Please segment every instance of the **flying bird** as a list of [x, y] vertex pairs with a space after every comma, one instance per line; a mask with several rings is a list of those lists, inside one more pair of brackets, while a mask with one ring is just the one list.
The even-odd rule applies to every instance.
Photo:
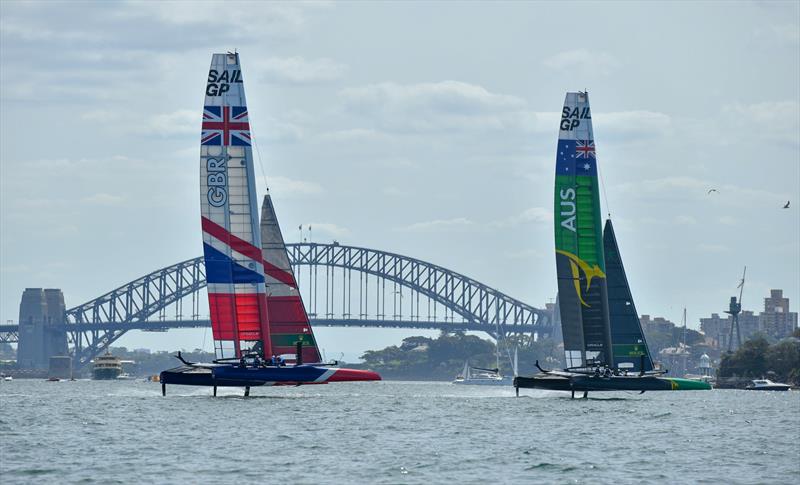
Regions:
[[709, 195], [713, 192], [717, 192], [718, 194], [718, 190], [713, 188], [709, 190], [708, 189], [707, 195]]
[[787, 201], [785, 205], [783, 207], [784, 209], [788, 209], [790, 206], [790, 201]]

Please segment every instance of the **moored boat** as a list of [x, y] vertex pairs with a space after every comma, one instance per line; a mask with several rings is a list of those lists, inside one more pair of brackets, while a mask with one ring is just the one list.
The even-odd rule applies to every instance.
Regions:
[[451, 383], [459, 385], [511, 385], [513, 380], [511, 377], [501, 375], [498, 369], [489, 369], [469, 366], [467, 362], [462, 373], [455, 378]]
[[745, 389], [749, 390], [766, 391], [787, 391], [791, 389], [791, 386], [786, 384], [780, 383], [776, 383], [768, 379], [757, 379], [752, 381], [752, 384], [748, 385]]

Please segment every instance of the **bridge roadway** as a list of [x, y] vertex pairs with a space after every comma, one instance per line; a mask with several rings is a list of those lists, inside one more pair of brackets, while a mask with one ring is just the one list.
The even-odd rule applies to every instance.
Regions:
[[[312, 327], [387, 328], [408, 329], [422, 329], [456, 331], [486, 331], [486, 324], [460, 321], [446, 322], [442, 321], [420, 320], [345, 319], [333, 318], [310, 318]], [[175, 320], [143, 321], [127, 323], [121, 322], [112, 322], [65, 324], [51, 327], [51, 329], [68, 332], [103, 331], [119, 331], [138, 330], [155, 332], [183, 328], [196, 328], [211, 327], [211, 322], [207, 319]], [[0, 325], [0, 343], [17, 343], [19, 325]], [[534, 332], [538, 328], [533, 325], [521, 325], [517, 328], [523, 332]]]
[[[496, 338], [511, 334], [527, 333], [548, 334], [554, 329], [550, 311], [535, 308], [461, 274], [424, 261], [388, 252], [334, 244], [300, 243], [286, 245], [302, 289], [308, 290], [307, 307], [314, 326], [343, 327], [363, 327], [484, 331]], [[68, 333], [76, 370], [82, 368], [129, 330], [159, 330], [210, 326], [209, 320], [198, 319], [201, 307], [197, 292], [206, 286], [203, 261], [201, 257], [178, 263], [143, 276], [90, 301], [67, 310], [64, 324], [49, 328]], [[0, 325], [0, 342], [15, 342], [21, 337], [18, 325]], [[193, 319], [166, 319], [166, 307], [175, 308], [176, 315], [183, 314], [183, 299], [191, 299]], [[301, 266], [307, 267], [308, 283], [305, 287], [300, 274]], [[341, 304], [341, 318], [334, 316], [334, 299]], [[324, 285], [318, 282], [318, 270], [324, 268]], [[323, 311], [318, 312], [317, 297], [325, 303]], [[427, 302], [427, 318], [422, 316], [420, 308]], [[321, 297], [317, 289], [322, 286], [325, 294]], [[353, 285], [358, 287], [354, 298]], [[323, 314], [326, 318], [313, 318]], [[350, 318], [356, 314], [363, 318]]]

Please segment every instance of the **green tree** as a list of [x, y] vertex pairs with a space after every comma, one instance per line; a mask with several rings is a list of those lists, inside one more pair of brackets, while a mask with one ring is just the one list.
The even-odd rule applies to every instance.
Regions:
[[790, 381], [796, 381], [798, 376], [796, 372], [792, 375], [793, 371], [800, 371], [800, 341], [793, 339], [785, 339], [769, 347], [766, 353], [766, 365], [769, 371], [774, 372], [776, 376], [781, 382]]

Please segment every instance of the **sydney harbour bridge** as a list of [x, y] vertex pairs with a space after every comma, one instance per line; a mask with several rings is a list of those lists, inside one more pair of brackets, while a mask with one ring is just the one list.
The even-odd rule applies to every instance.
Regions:
[[[446, 331], [483, 331], [497, 340], [515, 334], [543, 336], [551, 334], [554, 328], [551, 310], [533, 307], [464, 275], [418, 259], [378, 250], [334, 244], [304, 243], [287, 244], [287, 249], [313, 326], [436, 329]], [[181, 262], [152, 272], [80, 305], [67, 309], [59, 320], [48, 324], [45, 331], [34, 334], [26, 330], [27, 321], [21, 316], [20, 325], [0, 325], [0, 342], [17, 343], [31, 349], [40, 346], [37, 367], [47, 366], [46, 344], [32, 341], [41, 338], [66, 336], [74, 368], [79, 371], [129, 330], [164, 331], [174, 328], [210, 327], [204, 293], [206, 284], [203, 261], [201, 257]]]

